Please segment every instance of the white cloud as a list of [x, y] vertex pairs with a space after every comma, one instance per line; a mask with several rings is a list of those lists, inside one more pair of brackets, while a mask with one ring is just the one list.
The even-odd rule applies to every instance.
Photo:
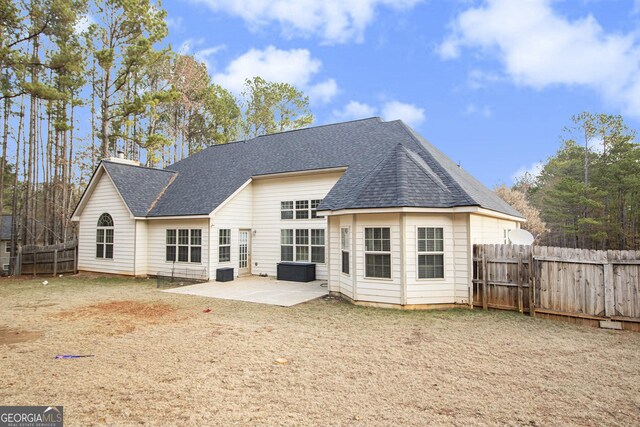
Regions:
[[179, 46], [178, 52], [184, 55], [193, 55], [194, 58], [200, 62], [205, 64], [210, 73], [213, 71], [213, 65], [210, 58], [220, 51], [226, 49], [226, 45], [221, 45], [205, 48], [197, 49], [197, 47], [202, 46], [205, 42], [204, 38], [196, 38], [198, 39], [188, 38]]
[[544, 162], [535, 162], [528, 166], [524, 165], [519, 168], [512, 176], [513, 183], [528, 174], [530, 177], [535, 178], [540, 175], [544, 167]]
[[625, 112], [640, 118], [640, 46], [635, 35], [606, 32], [593, 16], [589, 15], [577, 20], [570, 20], [554, 10], [552, 0], [533, 0], [523, 1], [501, 0], [486, 0], [482, 6], [466, 9], [452, 22], [452, 31], [439, 47], [439, 54], [447, 60], [459, 56], [464, 48], [480, 49], [480, 53], [496, 57], [501, 63], [507, 76], [515, 83], [540, 89], [555, 85], [581, 85], [596, 91], [607, 101]]
[[468, 75], [468, 79], [467, 83], [470, 88], [476, 90], [481, 89], [489, 85], [505, 80], [505, 77], [500, 75], [497, 73], [475, 69], [470, 71]]
[[479, 106], [473, 103], [468, 103], [465, 109], [465, 115], [480, 115], [486, 118], [489, 118], [493, 116], [493, 112], [490, 106], [486, 105]]
[[412, 104], [404, 103], [397, 101], [390, 101], [385, 103], [382, 109], [382, 117], [386, 120], [394, 120], [398, 119], [402, 120], [409, 125], [415, 127], [420, 126], [425, 120], [425, 110]]
[[324, 81], [309, 87], [306, 92], [309, 97], [311, 102], [318, 103], [329, 103], [338, 92], [338, 86], [335, 80], [330, 78]]
[[96, 22], [92, 15], [86, 14], [80, 16], [75, 24], [74, 29], [75, 34], [80, 34], [86, 32], [91, 24], [95, 24]]
[[319, 83], [313, 82], [313, 78], [320, 71], [322, 64], [320, 60], [313, 58], [308, 50], [302, 49], [281, 50], [269, 45], [265, 50], [252, 49], [231, 61], [223, 71], [213, 75], [214, 82], [237, 94], [241, 93], [245, 80], [258, 76], [268, 81], [289, 83], [309, 95], [311, 102], [329, 102], [338, 91], [337, 83], [332, 78]]
[[184, 29], [184, 21], [182, 17], [178, 17], [174, 18], [166, 16], [168, 17], [164, 18], [168, 28], [175, 31], [182, 32]]
[[373, 22], [377, 9], [384, 7], [388, 9], [403, 10], [409, 9], [423, 0], [191, 0], [205, 5], [215, 12], [223, 12], [242, 18], [251, 29], [267, 27], [274, 22], [280, 24], [282, 33], [287, 37], [317, 35], [321, 37], [325, 42], [334, 43], [343, 43], [351, 40], [362, 41], [366, 27]]
[[425, 118], [425, 110], [412, 104], [404, 103], [395, 100], [389, 101], [383, 104], [380, 109], [370, 105], [352, 100], [341, 109], [332, 111], [334, 118], [338, 120], [352, 120], [370, 117], [377, 115], [378, 111], [382, 118], [387, 121], [399, 119], [412, 126], [416, 127], [423, 123]]
[[365, 118], [375, 116], [376, 114], [376, 108], [367, 104], [358, 102], [352, 100], [343, 107], [342, 109], [333, 111], [333, 115], [336, 119], [345, 121]]

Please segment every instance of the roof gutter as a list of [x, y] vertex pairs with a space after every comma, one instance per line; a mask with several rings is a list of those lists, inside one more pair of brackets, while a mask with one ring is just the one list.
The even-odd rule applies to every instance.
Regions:
[[358, 208], [335, 210], [320, 210], [316, 213], [321, 216], [332, 216], [358, 214], [373, 214], [396, 213], [432, 213], [437, 214], [460, 213], [472, 213], [520, 222], [527, 221], [523, 218], [487, 209], [477, 206], [461, 206], [463, 207], [439, 208], [409, 207], [368, 208]]

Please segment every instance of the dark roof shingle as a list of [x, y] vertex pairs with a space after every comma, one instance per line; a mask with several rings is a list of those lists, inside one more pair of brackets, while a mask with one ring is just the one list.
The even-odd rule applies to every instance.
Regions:
[[132, 211], [154, 217], [209, 214], [247, 181], [255, 176], [289, 172], [346, 167], [346, 171], [326, 196], [319, 208], [323, 210], [387, 207], [438, 207], [477, 206], [520, 217], [519, 213], [400, 121], [383, 122], [379, 117], [260, 136], [251, 140], [213, 146], [174, 164], [161, 171], [106, 162], [107, 170]]
[[137, 217], [142, 217], [146, 216], [156, 199], [162, 195], [175, 176], [175, 172], [164, 170], [143, 167], [118, 163], [110, 161], [103, 161], [102, 163], [133, 215]]

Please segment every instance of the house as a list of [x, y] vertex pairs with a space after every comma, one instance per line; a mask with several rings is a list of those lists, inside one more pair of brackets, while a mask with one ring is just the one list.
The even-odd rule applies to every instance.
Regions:
[[305, 261], [315, 263], [318, 278], [328, 281], [329, 290], [358, 303], [415, 307], [434, 304], [469, 304], [472, 279], [472, 244], [477, 243], [503, 243], [508, 230], [518, 228], [524, 218], [515, 210], [399, 120], [384, 122], [379, 117], [260, 136], [251, 140], [213, 146], [161, 170], [143, 167], [122, 158], [101, 161], [71, 219], [79, 222], [79, 270], [140, 276], [154, 275], [177, 268], [215, 278], [216, 268], [233, 267], [235, 276], [267, 274], [274, 277], [279, 261]]
[[2, 214], [2, 220], [0, 226], [0, 262], [2, 266], [2, 270], [5, 274], [9, 273], [10, 267], [11, 243], [12, 225], [13, 221], [11, 215], [6, 215]]

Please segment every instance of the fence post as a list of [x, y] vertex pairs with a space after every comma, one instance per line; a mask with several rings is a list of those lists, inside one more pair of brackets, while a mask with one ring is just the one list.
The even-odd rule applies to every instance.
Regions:
[[54, 249], [53, 262], [53, 277], [56, 277], [57, 273], [58, 255], [58, 250], [56, 249]]
[[518, 271], [517, 275], [518, 285], [518, 309], [519, 313], [523, 313], [524, 309], [523, 304], [523, 277], [524, 273], [523, 269], [522, 254], [523, 253], [519, 252], [518, 257], [517, 271]]
[[13, 274], [19, 276], [22, 274], [22, 246], [19, 246], [17, 252], [15, 263], [14, 271]]
[[535, 308], [536, 282], [535, 278], [536, 274], [537, 266], [534, 265], [534, 258], [533, 254], [534, 250], [534, 246], [530, 246], [529, 269], [529, 275], [528, 279], [529, 285], [529, 315], [535, 317]]
[[488, 297], [487, 293], [488, 287], [487, 283], [488, 281], [487, 262], [486, 255], [486, 245], [481, 246], [482, 250], [482, 284], [483, 282], [482, 291], [482, 302], [483, 310], [488, 310]]
[[72, 274], [77, 274], [78, 272], [78, 250], [79, 244], [78, 246], [77, 240], [76, 242], [73, 253], [74, 259], [73, 257], [74, 267], [74, 273]]
[[33, 273], [32, 271], [34, 278], [37, 274], [37, 253], [38, 253], [37, 249], [34, 249], [33, 256]]
[[607, 251], [607, 260], [609, 261], [603, 264], [603, 273], [604, 285], [605, 317], [611, 317], [615, 315], [614, 287], [613, 284], [613, 264], [611, 264], [611, 251]]

